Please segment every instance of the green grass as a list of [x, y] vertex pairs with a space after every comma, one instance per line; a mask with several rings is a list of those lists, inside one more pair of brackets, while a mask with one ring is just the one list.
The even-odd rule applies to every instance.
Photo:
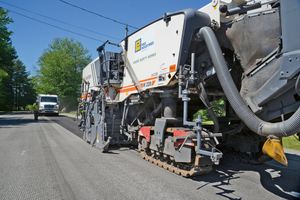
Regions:
[[[294, 136], [289, 136], [291, 137], [283, 137], [282, 141], [283, 143], [283, 147], [289, 149], [296, 150], [300, 151], [300, 141], [295, 138]], [[201, 124], [206, 125], [213, 125], [213, 122], [211, 121], [205, 121]], [[297, 135], [296, 137], [298, 138]]]
[[72, 111], [68, 113], [64, 112], [59, 112], [62, 113], [69, 114], [75, 116], [76, 116], [77, 112], [78, 111]]
[[9, 113], [13, 111], [0, 111], [0, 115], [3, 114]]
[[[283, 143], [283, 147], [289, 149], [297, 150], [300, 151], [300, 141], [298, 140], [293, 136], [288, 136], [290, 137], [284, 137], [282, 141]], [[296, 137], [298, 138], [297, 135]]]
[[201, 124], [204, 125], [214, 125], [213, 121], [205, 121]]
[[76, 116], [77, 112], [78, 111], [71, 111], [69, 114]]

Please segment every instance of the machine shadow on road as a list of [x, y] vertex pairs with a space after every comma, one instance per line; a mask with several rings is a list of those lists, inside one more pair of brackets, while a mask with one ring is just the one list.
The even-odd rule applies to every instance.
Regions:
[[[192, 180], [200, 183], [202, 185], [196, 189], [199, 190], [207, 186], [210, 187], [214, 187], [222, 191], [216, 194], [229, 199], [243, 199], [238, 196], [236, 198], [232, 198], [235, 194], [236, 187], [232, 187], [232, 190], [230, 185], [236, 185], [232, 181], [239, 179], [244, 179], [249, 181], [253, 181], [252, 178], [249, 180], [245, 174], [247, 172], [251, 172], [258, 173], [260, 179], [254, 180], [259, 184], [266, 190], [272, 193], [280, 198], [287, 199], [300, 199], [300, 178], [299, 164], [298, 166], [300, 160], [299, 156], [288, 154], [289, 160], [297, 160], [297, 162], [290, 163], [288, 167], [278, 165], [272, 165], [272, 163], [277, 161], [271, 161], [270, 160], [271, 164], [266, 163], [266, 164], [253, 165], [234, 160], [230, 158], [223, 158], [219, 166], [213, 166], [213, 170], [207, 174], [189, 178]], [[137, 148], [131, 147], [126, 147], [110, 146], [107, 154], [119, 154], [118, 151], [133, 151], [138, 154], [139, 152]]]
[[204, 184], [196, 189], [200, 190], [207, 185], [210, 185], [221, 190], [221, 192], [216, 194], [229, 199], [232, 199], [231, 195], [234, 195], [235, 190], [228, 189], [228, 187], [234, 179], [238, 179], [243, 178], [243, 174], [247, 171], [256, 172], [260, 175], [260, 183], [264, 189], [276, 195], [281, 198], [286, 199], [296, 199], [300, 198], [300, 182], [299, 178], [300, 172], [297, 170], [292, 170], [288, 168], [282, 167], [271, 166], [266, 164], [254, 165], [243, 163], [236, 161], [230, 159], [224, 158], [219, 166], [214, 166], [213, 171], [205, 175], [191, 178], [192, 179], [199, 182], [203, 182]]
[[126, 146], [122, 145], [123, 146], [114, 145], [110, 145], [108, 150], [109, 151], [105, 153], [108, 154], [120, 154], [116, 151], [132, 151], [138, 154], [140, 154], [140, 153], [136, 147], [130, 145]]

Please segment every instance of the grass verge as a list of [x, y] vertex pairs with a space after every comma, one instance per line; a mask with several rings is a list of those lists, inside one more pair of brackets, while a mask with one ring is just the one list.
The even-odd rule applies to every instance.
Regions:
[[9, 113], [13, 111], [0, 111], [0, 115], [3, 114]]
[[[283, 137], [282, 141], [283, 145], [283, 147], [289, 149], [296, 150], [300, 151], [300, 141], [299, 141], [293, 136], [289, 136], [291, 137]], [[213, 125], [213, 122], [211, 121], [205, 121], [201, 124], [206, 125]], [[298, 138], [297, 135], [296, 137]]]
[[[285, 137], [282, 139], [283, 147], [289, 149], [297, 150], [300, 151], [300, 141], [298, 140], [293, 136], [288, 136], [290, 137]], [[297, 135], [296, 137], [298, 138]]]
[[204, 125], [213, 125], [213, 121], [205, 121], [201, 124]]
[[68, 113], [64, 112], [59, 112], [63, 114], [67, 114], [71, 115], [76, 116], [77, 112], [76, 111], [72, 111]]

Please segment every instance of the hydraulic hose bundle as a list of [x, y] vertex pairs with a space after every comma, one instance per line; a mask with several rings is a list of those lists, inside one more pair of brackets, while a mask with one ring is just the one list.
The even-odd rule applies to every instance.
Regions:
[[286, 137], [300, 132], [300, 108], [287, 120], [282, 122], [276, 123], [272, 123], [266, 122], [257, 117], [249, 108], [243, 100], [238, 91], [235, 85], [229, 72], [219, 44], [215, 35], [211, 28], [207, 27], [203, 27], [198, 31], [198, 36], [204, 39], [213, 63], [217, 73], [218, 78], [225, 93], [228, 100], [235, 112], [244, 123], [253, 131], [258, 134], [263, 136], [267, 136], [272, 135], [282, 137]]

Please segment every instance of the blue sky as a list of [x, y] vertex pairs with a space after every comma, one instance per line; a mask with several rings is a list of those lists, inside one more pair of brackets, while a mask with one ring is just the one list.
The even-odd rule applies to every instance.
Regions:
[[[11, 37], [13, 46], [15, 47], [20, 60], [24, 63], [31, 75], [35, 75], [34, 65], [38, 69], [37, 60], [53, 41], [55, 37], [66, 38], [73, 38], [77, 41], [81, 42], [84, 47], [89, 50], [93, 60], [98, 56], [96, 50], [101, 44], [107, 40], [118, 44], [125, 36], [125, 26], [121, 24], [103, 18], [66, 4], [58, 0], [0, 0], [0, 6], [14, 12], [9, 12], [9, 16], [15, 21], [7, 27], [15, 33]], [[153, 0], [149, 1], [133, 0], [128, 1], [114, 0], [64, 0], [64, 1], [93, 12], [129, 25], [135, 27], [140, 28], [161, 17], [166, 12], [172, 12], [188, 8], [199, 9], [212, 1], [209, 0], [191, 0], [187, 1], [179, 0]], [[119, 52], [120, 49], [111, 45], [107, 45], [105, 50]], [[69, 32], [44, 24], [47, 23], [70, 31]], [[135, 31], [136, 29], [129, 27], [129, 34]], [[48, 18], [52, 18], [68, 24], [61, 23]], [[28, 17], [44, 22], [43, 23], [27, 18]], [[46, 18], [39, 15], [50, 17]], [[77, 35], [71, 32], [81, 34]], [[81, 29], [73, 26], [84, 28]], [[33, 14], [37, 13], [41, 15]], [[75, 26], [67, 25], [70, 24]]]

